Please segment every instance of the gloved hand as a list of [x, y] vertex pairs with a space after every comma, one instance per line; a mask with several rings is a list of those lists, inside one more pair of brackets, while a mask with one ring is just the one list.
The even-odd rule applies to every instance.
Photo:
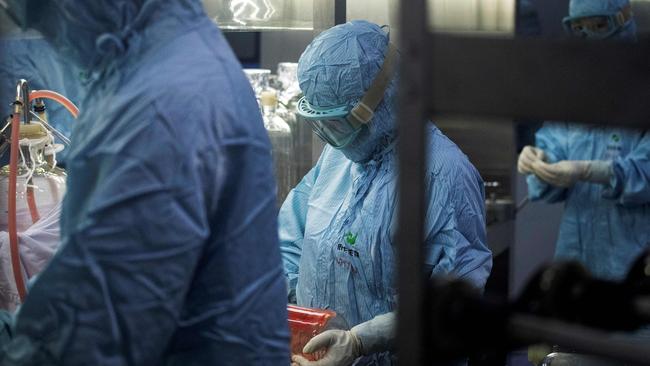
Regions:
[[554, 186], [566, 188], [571, 187], [579, 181], [587, 181], [596, 183], [607, 184], [613, 174], [612, 169], [611, 162], [607, 161], [588, 161], [566, 160], [552, 164], [548, 164], [542, 161], [537, 161], [532, 164], [534, 174], [542, 180]]
[[352, 364], [361, 354], [361, 343], [358, 337], [352, 331], [338, 330], [328, 330], [311, 339], [303, 349], [303, 353], [313, 353], [321, 349], [327, 349], [326, 353], [320, 360], [314, 361], [310, 361], [299, 355], [292, 355], [292, 366], [347, 366]]
[[533, 146], [525, 146], [520, 154], [518, 159], [518, 163], [517, 167], [520, 174], [530, 174], [534, 173], [533, 171], [532, 164], [537, 161], [546, 161], [547, 159], [546, 155], [543, 150]]
[[315, 337], [307, 343], [303, 349], [303, 353], [312, 353], [326, 347], [327, 351], [324, 357], [317, 361], [308, 361], [304, 357], [297, 355], [292, 356], [292, 366], [347, 366], [353, 363], [358, 357], [392, 349], [394, 337], [395, 317], [395, 313], [391, 312], [377, 316], [369, 321], [360, 324], [354, 327], [350, 331], [338, 330], [328, 330]]

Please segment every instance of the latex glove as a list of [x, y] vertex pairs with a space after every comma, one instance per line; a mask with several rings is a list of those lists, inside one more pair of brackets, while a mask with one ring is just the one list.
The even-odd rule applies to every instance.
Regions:
[[533, 163], [537, 161], [546, 161], [547, 159], [546, 155], [543, 150], [533, 146], [525, 146], [520, 154], [518, 159], [518, 163], [517, 167], [520, 174], [533, 174], [534, 172], [532, 166]]
[[336, 330], [331, 330], [321, 333], [308, 342], [303, 349], [303, 353], [312, 353], [326, 347], [328, 350], [324, 357], [317, 361], [309, 361], [298, 355], [292, 356], [292, 366], [332, 366], [337, 365], [346, 366], [351, 364], [359, 357], [363, 355], [368, 355], [379, 352], [391, 350], [393, 348], [395, 321], [395, 313], [391, 312], [377, 316], [369, 321], [360, 324], [354, 327], [350, 331]]
[[571, 187], [579, 181], [586, 181], [604, 184], [608, 184], [613, 173], [611, 163], [607, 161], [584, 161], [566, 160], [552, 164], [548, 164], [542, 161], [537, 161], [532, 164], [534, 174], [544, 181], [554, 186], [566, 188]]
[[311, 339], [303, 349], [303, 353], [313, 353], [322, 349], [327, 349], [326, 353], [320, 360], [314, 361], [310, 361], [299, 355], [292, 356], [292, 366], [347, 366], [352, 364], [357, 358], [361, 356], [361, 343], [358, 337], [352, 331], [338, 330], [328, 330]]

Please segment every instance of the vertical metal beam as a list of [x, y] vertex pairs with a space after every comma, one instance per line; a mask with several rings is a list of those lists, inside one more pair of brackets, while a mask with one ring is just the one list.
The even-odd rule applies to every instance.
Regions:
[[335, 25], [342, 24], [346, 22], [347, 16], [347, 0], [333, 0], [335, 1], [334, 8], [335, 12], [334, 21]]
[[397, 340], [399, 362], [403, 365], [421, 365], [425, 361], [424, 332], [425, 327], [424, 306], [424, 286], [422, 244], [423, 240], [424, 204], [425, 128], [427, 110], [426, 106], [431, 82], [427, 72], [429, 60], [426, 50], [432, 46], [427, 44], [426, 0], [404, 0], [400, 2], [399, 17], [400, 43], [401, 52], [400, 85], [398, 117], [399, 145], [399, 227], [397, 235], [398, 255], [398, 280], [399, 296]]

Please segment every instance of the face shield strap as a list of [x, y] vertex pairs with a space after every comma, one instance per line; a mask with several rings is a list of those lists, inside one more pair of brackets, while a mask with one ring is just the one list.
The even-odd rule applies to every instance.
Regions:
[[347, 119], [353, 126], [358, 127], [371, 121], [374, 115], [374, 111], [381, 102], [387, 89], [389, 84], [392, 79], [396, 69], [399, 53], [397, 49], [390, 41], [386, 51], [383, 65], [370, 87], [366, 92], [360, 102], [355, 105], [350, 112]]
[[616, 20], [619, 26], [624, 26], [628, 21], [632, 19], [633, 15], [631, 5], [627, 5], [619, 11], [616, 15]]

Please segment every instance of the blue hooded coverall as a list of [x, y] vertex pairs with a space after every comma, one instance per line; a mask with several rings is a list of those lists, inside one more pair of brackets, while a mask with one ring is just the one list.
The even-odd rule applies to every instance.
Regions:
[[73, 141], [68, 162], [68, 189], [62, 212], [62, 248], [34, 284], [15, 321], [12, 341], [4, 346], [0, 365], [49, 365], [286, 365], [289, 361], [289, 337], [286, 306], [286, 288], [277, 241], [277, 222], [270, 146], [252, 90], [222, 34], [203, 11], [200, 0], [28, 0], [27, 25], [39, 30], [63, 57], [86, 71], [92, 79], [72, 136]]

